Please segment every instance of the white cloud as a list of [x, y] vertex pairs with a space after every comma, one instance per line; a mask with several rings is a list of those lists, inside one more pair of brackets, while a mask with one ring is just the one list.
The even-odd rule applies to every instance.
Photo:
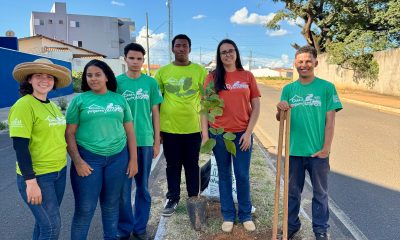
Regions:
[[263, 25], [272, 20], [275, 15], [274, 13], [271, 13], [265, 16], [254, 13], [249, 14], [249, 13], [246, 7], [243, 7], [243, 8], [237, 11], [230, 17], [230, 21], [237, 24], [242, 25]]
[[200, 14], [198, 15], [194, 16], [191, 18], [197, 20], [207, 17], [205, 15]]
[[298, 16], [295, 20], [291, 19], [287, 20], [288, 24], [292, 26], [299, 25], [299, 26], [303, 26], [304, 24], [304, 19], [303, 19], [299, 17]]
[[111, 3], [112, 5], [121, 6], [121, 7], [126, 5], [124, 4], [126, 3], [115, 1], [111, 1]]
[[267, 35], [271, 36], [272, 37], [279, 36], [283, 36], [288, 34], [288, 31], [284, 29], [278, 29], [280, 30], [272, 31], [267, 31]]
[[[168, 44], [167, 35], [166, 33], [154, 33], [153, 30], [149, 29], [149, 34], [150, 36], [149, 41], [150, 63], [151, 64], [159, 64], [163, 65], [169, 62], [169, 48]], [[144, 25], [139, 32], [137, 38], [136, 37], [136, 42], [140, 44], [147, 50], [146, 32], [146, 28]], [[147, 63], [147, 60], [148, 52], [145, 57], [146, 58], [145, 63]]]

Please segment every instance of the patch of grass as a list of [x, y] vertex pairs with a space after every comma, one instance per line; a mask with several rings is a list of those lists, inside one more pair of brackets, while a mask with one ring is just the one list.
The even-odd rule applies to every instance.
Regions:
[[0, 121], [0, 130], [4, 130], [8, 129], [8, 125], [6, 121], [3, 121], [5, 122]]

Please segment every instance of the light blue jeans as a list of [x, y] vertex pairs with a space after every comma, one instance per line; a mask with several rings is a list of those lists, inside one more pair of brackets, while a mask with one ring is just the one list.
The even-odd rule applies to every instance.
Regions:
[[24, 201], [28, 206], [33, 214], [35, 219], [34, 229], [32, 239], [35, 240], [54, 240], [58, 239], [60, 231], [61, 223], [60, 211], [59, 211], [65, 190], [66, 180], [66, 166], [60, 171], [36, 176], [37, 182], [41, 190], [42, 196], [42, 204], [38, 205], [34, 205], [27, 203], [26, 186], [23, 176], [17, 175], [17, 183], [20, 194]]

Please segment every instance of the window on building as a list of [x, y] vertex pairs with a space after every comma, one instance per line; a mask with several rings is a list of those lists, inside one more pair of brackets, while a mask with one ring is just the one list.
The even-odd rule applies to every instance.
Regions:
[[48, 22], [50, 24], [54, 23], [53, 22], [52, 19], [49, 19]]
[[82, 47], [83, 45], [82, 46], [82, 41], [73, 41], [73, 45], [78, 47]]
[[59, 24], [63, 24], [63, 20], [59, 20]]
[[77, 21], [70, 21], [70, 27], [74, 27], [75, 28], [80, 27], [80, 23]]
[[34, 25], [44, 25], [44, 20], [42, 19], [34, 19]]

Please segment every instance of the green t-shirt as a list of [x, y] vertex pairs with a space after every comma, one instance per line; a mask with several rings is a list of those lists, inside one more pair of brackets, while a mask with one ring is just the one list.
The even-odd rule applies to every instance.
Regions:
[[127, 101], [131, 110], [133, 119], [137, 146], [153, 146], [154, 142], [154, 132], [152, 118], [152, 107], [155, 105], [160, 104], [163, 100], [157, 83], [155, 79], [144, 74], [142, 74], [139, 78], [133, 79], [124, 74], [122, 74], [117, 77], [117, 93], [121, 94]]
[[200, 121], [199, 117], [201, 95], [199, 90], [203, 85], [206, 76], [206, 72], [205, 68], [197, 64], [193, 63], [187, 66], [177, 66], [171, 63], [158, 70], [155, 76], [157, 80], [164, 98], [160, 108], [160, 129], [164, 132], [179, 134], [188, 134], [198, 132], [200, 131]]
[[[29, 144], [29, 151], [31, 155], [33, 170], [36, 175], [40, 175], [59, 171], [66, 166], [67, 161], [66, 156], [66, 148], [65, 133], [66, 123], [65, 118], [56, 104], [52, 102], [44, 103], [34, 98], [32, 95], [28, 94], [21, 98], [14, 104], [10, 110], [8, 118], [9, 126], [9, 131], [10, 137], [18, 137], [30, 139]], [[19, 175], [22, 175], [17, 163], [16, 170]]]
[[127, 122], [132, 121], [132, 117], [130, 109], [125, 99], [120, 95], [111, 91], [108, 91], [104, 94], [96, 94], [91, 91], [87, 91], [75, 97], [71, 102], [67, 110], [66, 119], [68, 124], [77, 124], [76, 140], [78, 145], [93, 153], [104, 156], [109, 156], [117, 154], [125, 147], [127, 139], [125, 130], [123, 124]]
[[338, 111], [342, 109], [342, 105], [340, 101], [334, 85], [328, 81], [316, 78], [310, 83], [305, 85], [301, 84], [298, 80], [285, 86], [282, 92], [281, 101], [286, 101], [292, 106], [291, 113], [290, 151], [290, 155], [295, 156], [309, 156], [322, 149], [324, 142], [326, 112], [333, 110]]

